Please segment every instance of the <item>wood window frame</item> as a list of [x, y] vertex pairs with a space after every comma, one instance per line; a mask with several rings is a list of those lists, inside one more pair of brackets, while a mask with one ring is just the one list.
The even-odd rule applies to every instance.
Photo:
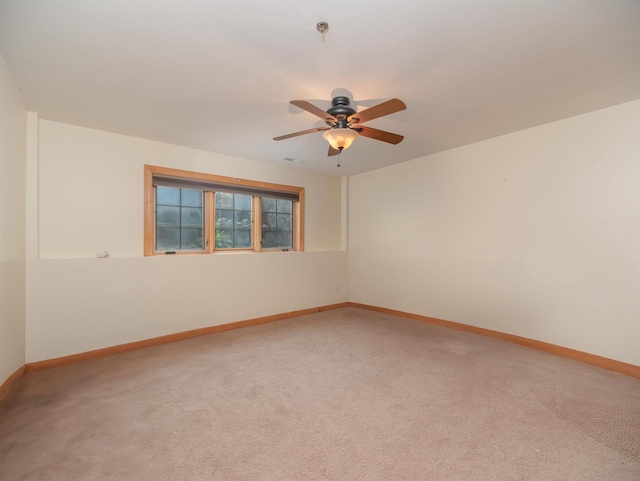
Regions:
[[[233, 186], [254, 187], [258, 191], [266, 191], [297, 194], [299, 200], [293, 202], [293, 249], [288, 250], [299, 251], [304, 251], [304, 217], [305, 189], [300, 187], [204, 173], [144, 164], [144, 256], [167, 255], [167, 251], [155, 251], [155, 191], [153, 183], [154, 175], [190, 180], [195, 180], [228, 185], [231, 189]], [[215, 252], [243, 251], [260, 252], [277, 252], [282, 250], [276, 249], [263, 250], [261, 246], [262, 217], [260, 198], [255, 195], [252, 200], [252, 239], [253, 247], [246, 249], [215, 249], [215, 199], [214, 192], [204, 190], [204, 224], [205, 246], [203, 250], [175, 251], [175, 255], [211, 254]]]

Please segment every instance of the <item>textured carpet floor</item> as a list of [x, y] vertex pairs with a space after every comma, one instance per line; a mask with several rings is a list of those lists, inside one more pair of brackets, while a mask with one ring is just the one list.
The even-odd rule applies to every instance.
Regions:
[[0, 480], [34, 480], [172, 480], [303, 480], [515, 480], [638, 481], [640, 477], [640, 380], [495, 340], [357, 309], [349, 308], [228, 332], [27, 375], [20, 380], [0, 404]]

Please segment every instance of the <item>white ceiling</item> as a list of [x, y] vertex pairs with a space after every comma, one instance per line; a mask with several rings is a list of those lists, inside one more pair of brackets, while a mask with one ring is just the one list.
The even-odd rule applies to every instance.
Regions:
[[[334, 175], [351, 175], [477, 141], [640, 98], [640, 1], [597, 1], [480, 1], [124, 1], [4, 1], [0, 2], [1, 52], [29, 107], [43, 118]], [[328, 146], [319, 132], [278, 142], [272, 137], [324, 125], [320, 119], [287, 103], [294, 99], [308, 100], [326, 111], [333, 95], [347, 92], [360, 110], [396, 96], [406, 102], [407, 110], [372, 121], [366, 125], [404, 135], [406, 140], [396, 146], [361, 137], [342, 156], [342, 168], [326, 155]], [[330, 28], [323, 42], [315, 23], [328, 21]], [[303, 165], [282, 161], [283, 157], [304, 160]]]

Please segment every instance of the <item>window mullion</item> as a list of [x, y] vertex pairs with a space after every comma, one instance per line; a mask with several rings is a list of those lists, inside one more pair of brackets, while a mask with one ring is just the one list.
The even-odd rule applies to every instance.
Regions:
[[252, 222], [253, 250], [256, 252], [262, 252], [262, 199], [258, 196], [254, 196], [252, 202]]
[[300, 202], [294, 202], [292, 207], [293, 215], [292, 232], [292, 236], [293, 250], [298, 251], [304, 250], [303, 237], [303, 232], [304, 226], [302, 222], [301, 215], [301, 207]]
[[206, 241], [205, 250], [206, 253], [212, 253], [215, 248], [215, 205], [214, 192], [209, 191], [205, 191], [205, 210], [204, 214], [205, 222]]

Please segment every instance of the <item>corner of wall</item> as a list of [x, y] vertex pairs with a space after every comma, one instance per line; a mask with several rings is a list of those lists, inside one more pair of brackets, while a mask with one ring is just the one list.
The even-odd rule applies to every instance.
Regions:
[[0, 383], [1, 389], [21, 372], [26, 360], [26, 342], [25, 338], [26, 322], [25, 311], [26, 307], [25, 294], [26, 276], [25, 235], [27, 113], [24, 101], [4, 60], [0, 56]]

